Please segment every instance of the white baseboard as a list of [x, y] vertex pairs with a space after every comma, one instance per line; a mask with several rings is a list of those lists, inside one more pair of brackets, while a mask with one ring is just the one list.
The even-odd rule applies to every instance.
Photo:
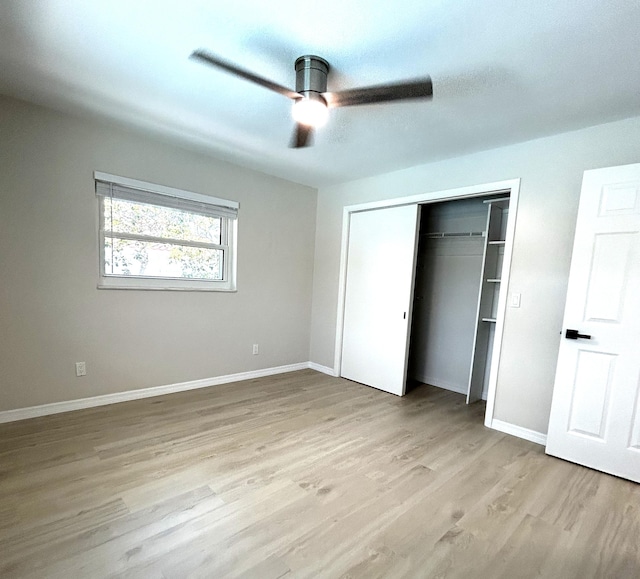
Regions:
[[517, 426], [509, 423], [494, 419], [489, 427], [498, 431], [518, 437], [541, 445], [546, 446], [547, 435], [540, 432]]
[[318, 364], [313, 362], [309, 362], [308, 364], [308, 368], [337, 378], [337, 374], [334, 369], [329, 367]]
[[161, 386], [140, 389], [86, 398], [22, 408], [0, 412], [0, 423], [5, 423], [54, 414], [106, 405], [185, 391], [252, 379], [311, 368], [311, 362], [294, 364], [197, 380]]

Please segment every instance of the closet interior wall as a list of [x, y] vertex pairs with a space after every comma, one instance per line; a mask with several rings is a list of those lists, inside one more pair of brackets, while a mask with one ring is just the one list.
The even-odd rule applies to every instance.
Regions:
[[[424, 383], [467, 395], [472, 391], [471, 402], [481, 397], [486, 400], [492, 348], [495, 312], [500, 283], [486, 282], [488, 268], [497, 272], [501, 269], [500, 248], [488, 245], [487, 232], [491, 221], [491, 239], [504, 238], [505, 219], [496, 217], [496, 211], [502, 213], [503, 205], [491, 203], [491, 196], [466, 199], [422, 205], [416, 270], [408, 371], [409, 385]], [[492, 317], [492, 321], [483, 321], [483, 317]], [[494, 212], [493, 220], [488, 218]]]
[[487, 208], [481, 197], [422, 205], [417, 258], [408, 374], [410, 382], [425, 383], [467, 395], [473, 351], [481, 276], [483, 264], [484, 234], [487, 222]]

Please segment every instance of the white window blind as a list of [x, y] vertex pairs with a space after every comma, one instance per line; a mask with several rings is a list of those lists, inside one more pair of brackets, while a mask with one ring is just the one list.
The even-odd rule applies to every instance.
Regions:
[[163, 186], [96, 172], [95, 176], [96, 186], [96, 194], [103, 197], [107, 196], [130, 201], [161, 206], [213, 216], [223, 216], [233, 219], [237, 218], [239, 203], [207, 196]]

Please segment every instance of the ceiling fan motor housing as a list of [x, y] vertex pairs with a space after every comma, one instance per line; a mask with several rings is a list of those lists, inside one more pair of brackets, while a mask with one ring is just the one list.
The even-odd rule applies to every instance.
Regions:
[[329, 69], [329, 64], [323, 59], [317, 56], [309, 55], [299, 57], [295, 62], [296, 80], [296, 92], [303, 94], [306, 98], [325, 101], [321, 94], [327, 91], [327, 77]]

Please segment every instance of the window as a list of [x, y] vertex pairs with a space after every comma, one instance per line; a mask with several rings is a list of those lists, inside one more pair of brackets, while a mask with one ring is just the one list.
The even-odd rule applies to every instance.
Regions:
[[162, 186], [96, 172], [94, 176], [99, 204], [100, 288], [215, 290], [235, 291], [235, 253], [238, 203]]

